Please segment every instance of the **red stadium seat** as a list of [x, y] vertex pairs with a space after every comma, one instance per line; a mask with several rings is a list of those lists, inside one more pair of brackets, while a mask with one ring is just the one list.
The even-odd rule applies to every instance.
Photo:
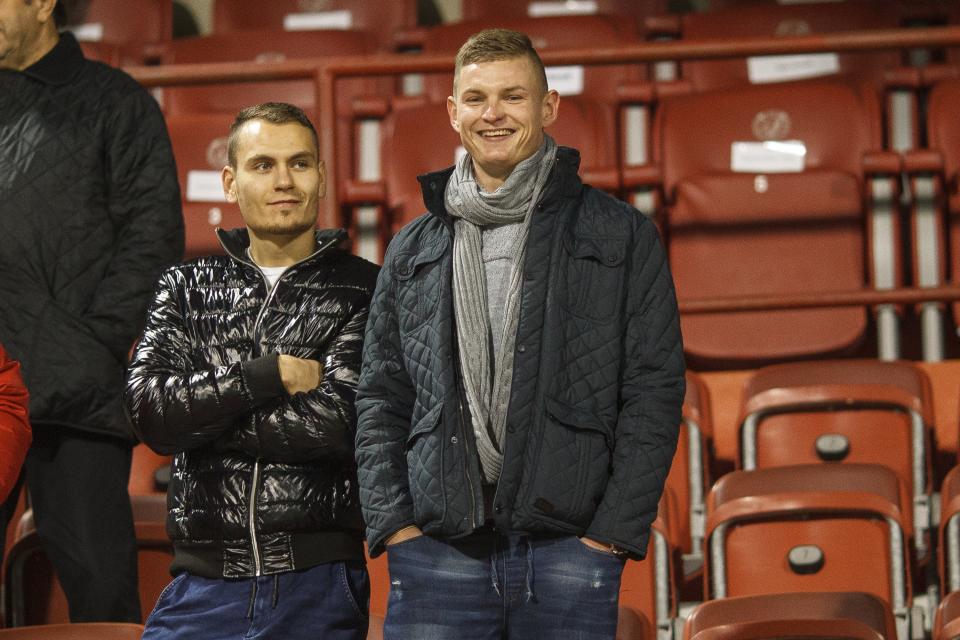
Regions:
[[960, 639], [960, 591], [955, 591], [946, 595], [939, 606], [937, 610], [933, 628], [932, 640], [956, 640]]
[[661, 516], [651, 529], [651, 535], [646, 558], [641, 561], [627, 560], [621, 579], [619, 602], [621, 606], [641, 615], [643, 620], [651, 621], [658, 629], [670, 629], [677, 615], [678, 597], [677, 573], [679, 569], [676, 565], [677, 550], [671, 541], [668, 531], [669, 525], [665, 522], [664, 503], [661, 503]]
[[128, 491], [131, 496], [136, 495], [166, 494], [166, 486], [169, 481], [170, 467], [173, 457], [156, 454], [147, 445], [140, 443], [133, 448], [130, 478], [128, 485]]
[[890, 607], [901, 624], [908, 624], [911, 612], [911, 589], [907, 540], [911, 537], [910, 504], [904, 485], [893, 472], [879, 465], [804, 465], [749, 471], [732, 471], [717, 482], [709, 495], [705, 574], [705, 588], [709, 599], [778, 593], [826, 591], [830, 592], [863, 591], [881, 599]]
[[462, 0], [462, 19], [466, 21], [475, 20], [495, 21], [505, 19], [549, 17], [559, 15], [572, 15], [579, 16], [601, 14], [628, 16], [635, 18], [640, 24], [648, 16], [666, 13], [669, 9], [667, 0], [532, 0]]
[[144, 630], [143, 625], [128, 623], [104, 623], [76, 623], [54, 624], [6, 629], [0, 629], [0, 637], [4, 640], [139, 640]]
[[222, 254], [223, 250], [215, 234], [216, 227], [233, 228], [244, 226], [238, 206], [225, 201], [220, 181], [220, 173], [227, 161], [227, 135], [234, 116], [225, 114], [198, 114], [194, 115], [167, 116], [166, 120], [177, 165], [183, 203], [183, 213], [185, 225], [185, 259], [205, 255]]
[[705, 602], [692, 611], [685, 625], [683, 640], [773, 640], [781, 638], [801, 639], [860, 640], [897, 640], [897, 633], [890, 609], [882, 600], [868, 594], [858, 592], [836, 593], [815, 593], [787, 593], [740, 597]]
[[172, 7], [170, 0], [89, 0], [88, 7], [80, 23], [68, 26], [80, 41], [100, 42], [123, 46], [123, 50], [130, 56], [133, 63], [142, 63], [145, 58], [156, 59], [161, 55], [163, 46], [171, 41], [173, 28]]
[[941, 582], [941, 592], [945, 594], [960, 592], [960, 466], [956, 466], [948, 472], [943, 482], [941, 490], [940, 534], [939, 555], [939, 574]]
[[387, 2], [371, 2], [363, 0], [272, 0], [268, 3], [257, 0], [214, 0], [213, 29], [215, 33], [222, 33], [260, 29], [313, 30], [329, 30], [333, 29], [367, 31], [375, 35], [383, 48], [392, 49], [394, 32], [415, 27], [417, 23], [416, 0], [391, 0]]
[[[898, 287], [902, 278], [896, 196], [900, 166], [899, 155], [874, 152], [881, 147], [880, 109], [876, 94], [867, 86], [858, 91], [844, 83], [826, 81], [759, 86], [665, 99], [658, 110], [654, 130], [654, 157], [660, 168], [666, 208], [663, 224], [671, 267], [681, 302], [691, 299], [823, 292]], [[683, 317], [684, 346], [693, 366], [742, 367], [770, 361], [855, 352], [867, 336], [868, 314], [864, 308], [824, 309], [689, 315]], [[899, 353], [898, 316], [892, 307], [878, 309], [878, 351], [887, 360]]]
[[926, 532], [931, 523], [930, 500], [932, 489], [932, 452], [933, 400], [930, 380], [923, 370], [908, 362], [880, 362], [873, 359], [782, 364], [760, 369], [746, 382], [741, 403], [739, 468], [750, 470], [801, 464], [871, 463], [884, 465], [898, 475], [912, 496], [917, 548], [920, 558], [929, 550]]

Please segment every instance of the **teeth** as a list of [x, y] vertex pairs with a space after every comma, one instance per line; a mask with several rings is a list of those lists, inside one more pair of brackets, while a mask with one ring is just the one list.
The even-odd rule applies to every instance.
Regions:
[[481, 132], [482, 137], [498, 137], [508, 135], [512, 132], [506, 129], [500, 129], [498, 130], [489, 130]]

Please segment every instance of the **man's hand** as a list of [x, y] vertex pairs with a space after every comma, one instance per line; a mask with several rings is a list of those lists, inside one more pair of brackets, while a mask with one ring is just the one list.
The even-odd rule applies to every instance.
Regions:
[[322, 381], [323, 367], [319, 361], [308, 359], [303, 359], [288, 355], [280, 354], [278, 360], [278, 366], [282, 384], [290, 395], [302, 392], [308, 392], [318, 387]]
[[389, 537], [385, 542], [386, 547], [423, 535], [422, 531], [416, 525], [410, 525], [399, 530]]

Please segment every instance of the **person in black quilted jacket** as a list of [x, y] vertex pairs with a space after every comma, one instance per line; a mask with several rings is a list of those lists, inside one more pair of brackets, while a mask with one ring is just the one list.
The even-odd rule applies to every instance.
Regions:
[[122, 385], [127, 356], [140, 329], [154, 282], [162, 270], [183, 256], [183, 224], [174, 158], [160, 109], [149, 93], [122, 71], [85, 59], [73, 35], [57, 32], [58, 14], [63, 8], [58, 0], [0, 0], [0, 341], [19, 362], [30, 396], [33, 442], [24, 467], [36, 526], [69, 602], [71, 621], [141, 621], [133, 518], [127, 488], [134, 435], [122, 410]]
[[527, 35], [495, 28], [473, 35], [457, 54], [453, 96], [446, 102], [450, 119], [467, 152], [453, 168], [419, 177], [428, 212], [402, 229], [389, 246], [371, 307], [358, 394], [357, 454], [361, 497], [371, 554], [388, 553], [391, 587], [384, 630], [385, 638], [429, 640], [451, 638], [613, 639], [616, 631], [618, 593], [625, 557], [643, 558], [677, 441], [684, 387], [684, 363], [676, 298], [664, 251], [653, 224], [630, 206], [580, 182], [578, 151], [557, 145], [543, 130], [558, 117], [560, 98], [547, 85], [544, 68]]
[[175, 454], [168, 494], [167, 530], [174, 543], [173, 582], [164, 590], [146, 624], [144, 640], [261, 638], [359, 640], [366, 638], [369, 583], [365, 567], [353, 445], [356, 420], [354, 405], [364, 331], [378, 267], [340, 248], [347, 236], [343, 230], [316, 230], [319, 200], [325, 195], [326, 176], [313, 126], [300, 109], [284, 103], [267, 103], [242, 110], [231, 128], [223, 184], [227, 200], [238, 203], [246, 228], [217, 232], [227, 255], [201, 258], [170, 268], [163, 274], [128, 376], [126, 400], [134, 426], [145, 442], [158, 453]]

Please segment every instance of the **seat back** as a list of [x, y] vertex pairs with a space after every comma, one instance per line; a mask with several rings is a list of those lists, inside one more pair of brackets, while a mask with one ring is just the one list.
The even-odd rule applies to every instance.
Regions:
[[956, 591], [946, 594], [937, 609], [933, 626], [933, 640], [957, 640], [960, 636], [960, 591]]
[[[635, 23], [605, 15], [559, 16], [543, 18], [499, 17], [495, 20], [478, 20], [442, 25], [432, 28], [424, 39], [423, 53], [444, 54], [455, 54], [471, 35], [484, 29], [494, 27], [512, 29], [528, 34], [539, 53], [545, 51], [583, 48], [584, 43], [603, 43], [607, 46], [636, 43], [640, 40]], [[646, 70], [638, 64], [622, 65], [587, 66], [569, 65], [547, 68], [548, 84], [565, 97], [580, 95], [609, 104], [617, 103], [617, 88], [623, 85], [646, 78]], [[429, 74], [425, 79], [425, 93], [432, 101], [444, 101], [452, 92], [452, 74]]]
[[[795, 3], [758, 2], [701, 13], [687, 13], [682, 18], [682, 39], [709, 40], [753, 37], [796, 36], [843, 31], [893, 29], [900, 26], [900, 18], [895, 3], [872, 0], [850, 0], [842, 2], [809, 4]], [[829, 76], [845, 76], [862, 80], [879, 81], [886, 70], [896, 67], [902, 62], [898, 51], [871, 51], [761, 56], [716, 60], [689, 61], [681, 64], [681, 77], [699, 91], [703, 91], [749, 84], [763, 84]]]
[[227, 135], [234, 116], [226, 114], [190, 114], [186, 115], [167, 115], [166, 121], [178, 170], [185, 228], [185, 259], [205, 255], [222, 254], [223, 250], [215, 234], [216, 227], [230, 228], [243, 227], [244, 223], [237, 204], [226, 202], [220, 180], [221, 169], [227, 164]]
[[218, 33], [261, 29], [310, 30], [347, 30], [366, 31], [374, 34], [384, 50], [392, 49], [393, 33], [398, 30], [415, 27], [417, 23], [416, 0], [391, 0], [387, 2], [370, 2], [366, 0], [272, 0], [268, 3], [257, 0], [221, 0], [214, 3], [213, 20], [213, 32]]
[[[948, 241], [947, 254], [956, 256], [960, 250], [960, 172], [960, 123], [957, 122], [955, 106], [960, 98], [960, 79], [940, 81], [930, 92], [927, 108], [927, 129], [928, 147], [941, 155], [943, 163], [942, 188], [944, 190], [943, 197], [946, 207]], [[949, 276], [953, 283], [960, 283], [960, 271], [956, 266], [956, 261], [952, 259]], [[957, 316], [956, 306], [953, 314]]]
[[607, 14], [633, 17], [639, 23], [648, 16], [666, 13], [669, 9], [668, 2], [661, 0], [592, 0], [571, 2], [567, 0], [462, 0], [462, 20], [499, 20], [505, 18], [513, 19], [526, 17], [535, 18], [563, 15], [581, 16], [599, 14]]
[[[4, 601], [7, 616], [6, 624], [10, 626], [43, 625], [69, 622], [68, 604], [34, 525], [32, 511], [27, 511], [18, 523], [16, 541], [9, 551], [4, 564]], [[170, 580], [170, 567], [173, 557], [173, 546], [165, 531], [166, 499], [163, 494], [131, 496], [137, 547], [139, 596], [144, 620], [149, 615], [161, 593]]]
[[[931, 382], [923, 370], [909, 362], [880, 362], [873, 359], [782, 364], [760, 369], [746, 382], [741, 403], [739, 467], [748, 470], [800, 464], [833, 463], [871, 463], [883, 465], [897, 474], [913, 498], [915, 527], [926, 530], [929, 520], [929, 499], [932, 489], [932, 447], [933, 404]], [[925, 535], [917, 535], [918, 551], [924, 556], [927, 548]]]
[[860, 591], [874, 595], [889, 605], [896, 615], [905, 613], [910, 598], [909, 563], [906, 542], [912, 534], [908, 499], [905, 488], [894, 473], [880, 465], [802, 465], [727, 474], [716, 483], [708, 498], [707, 552], [704, 587], [710, 599], [786, 592], [837, 591]]
[[[878, 267], [869, 261], [871, 221], [866, 212], [863, 154], [881, 147], [880, 111], [876, 93], [866, 86], [859, 90], [835, 81], [762, 86], [664, 99], [654, 124], [654, 155], [661, 166], [667, 209], [664, 223], [672, 272], [680, 299], [858, 290], [874, 279]], [[733, 367], [768, 361], [853, 350], [865, 336], [867, 316], [861, 308], [689, 315], [682, 318], [686, 351], [697, 365]], [[900, 270], [894, 267], [889, 277], [895, 280]], [[898, 233], [893, 219], [891, 235]]]
[[167, 484], [169, 483], [170, 466], [172, 461], [172, 456], [159, 455], [154, 452], [146, 445], [141, 443], [133, 447], [130, 477], [128, 484], [128, 491], [130, 495], [148, 495], [153, 494], [166, 495]]
[[44, 640], [140, 640], [144, 630], [143, 625], [128, 623], [104, 623], [76, 623], [54, 624], [5, 629], [0, 629], [0, 637], [4, 640], [36, 640], [40, 637]]
[[684, 640], [767, 640], [781, 638], [814, 638], [880, 640], [897, 640], [896, 629], [892, 613], [884, 601], [866, 593], [854, 592], [827, 593], [819, 592], [798, 592], [735, 597], [705, 602], [693, 609], [685, 624]]
[[66, 26], [80, 41], [101, 42], [119, 45], [130, 51], [143, 51], [152, 47], [159, 47], [170, 42], [172, 38], [173, 24], [172, 2], [168, 0], [89, 0], [87, 10], [78, 23]]
[[672, 508], [661, 501], [661, 515], [651, 529], [651, 535], [646, 558], [640, 561], [627, 559], [621, 579], [619, 603], [638, 613], [658, 627], [668, 628], [672, 619], [677, 616], [678, 594], [678, 584], [677, 579], [679, 569], [676, 565], [677, 549], [670, 539], [669, 525], [666, 521], [664, 510]]
[[947, 473], [942, 485], [940, 497], [941, 511], [940, 516], [939, 573], [941, 581], [941, 592], [945, 594], [956, 592], [960, 592], [960, 466], [956, 466]]

